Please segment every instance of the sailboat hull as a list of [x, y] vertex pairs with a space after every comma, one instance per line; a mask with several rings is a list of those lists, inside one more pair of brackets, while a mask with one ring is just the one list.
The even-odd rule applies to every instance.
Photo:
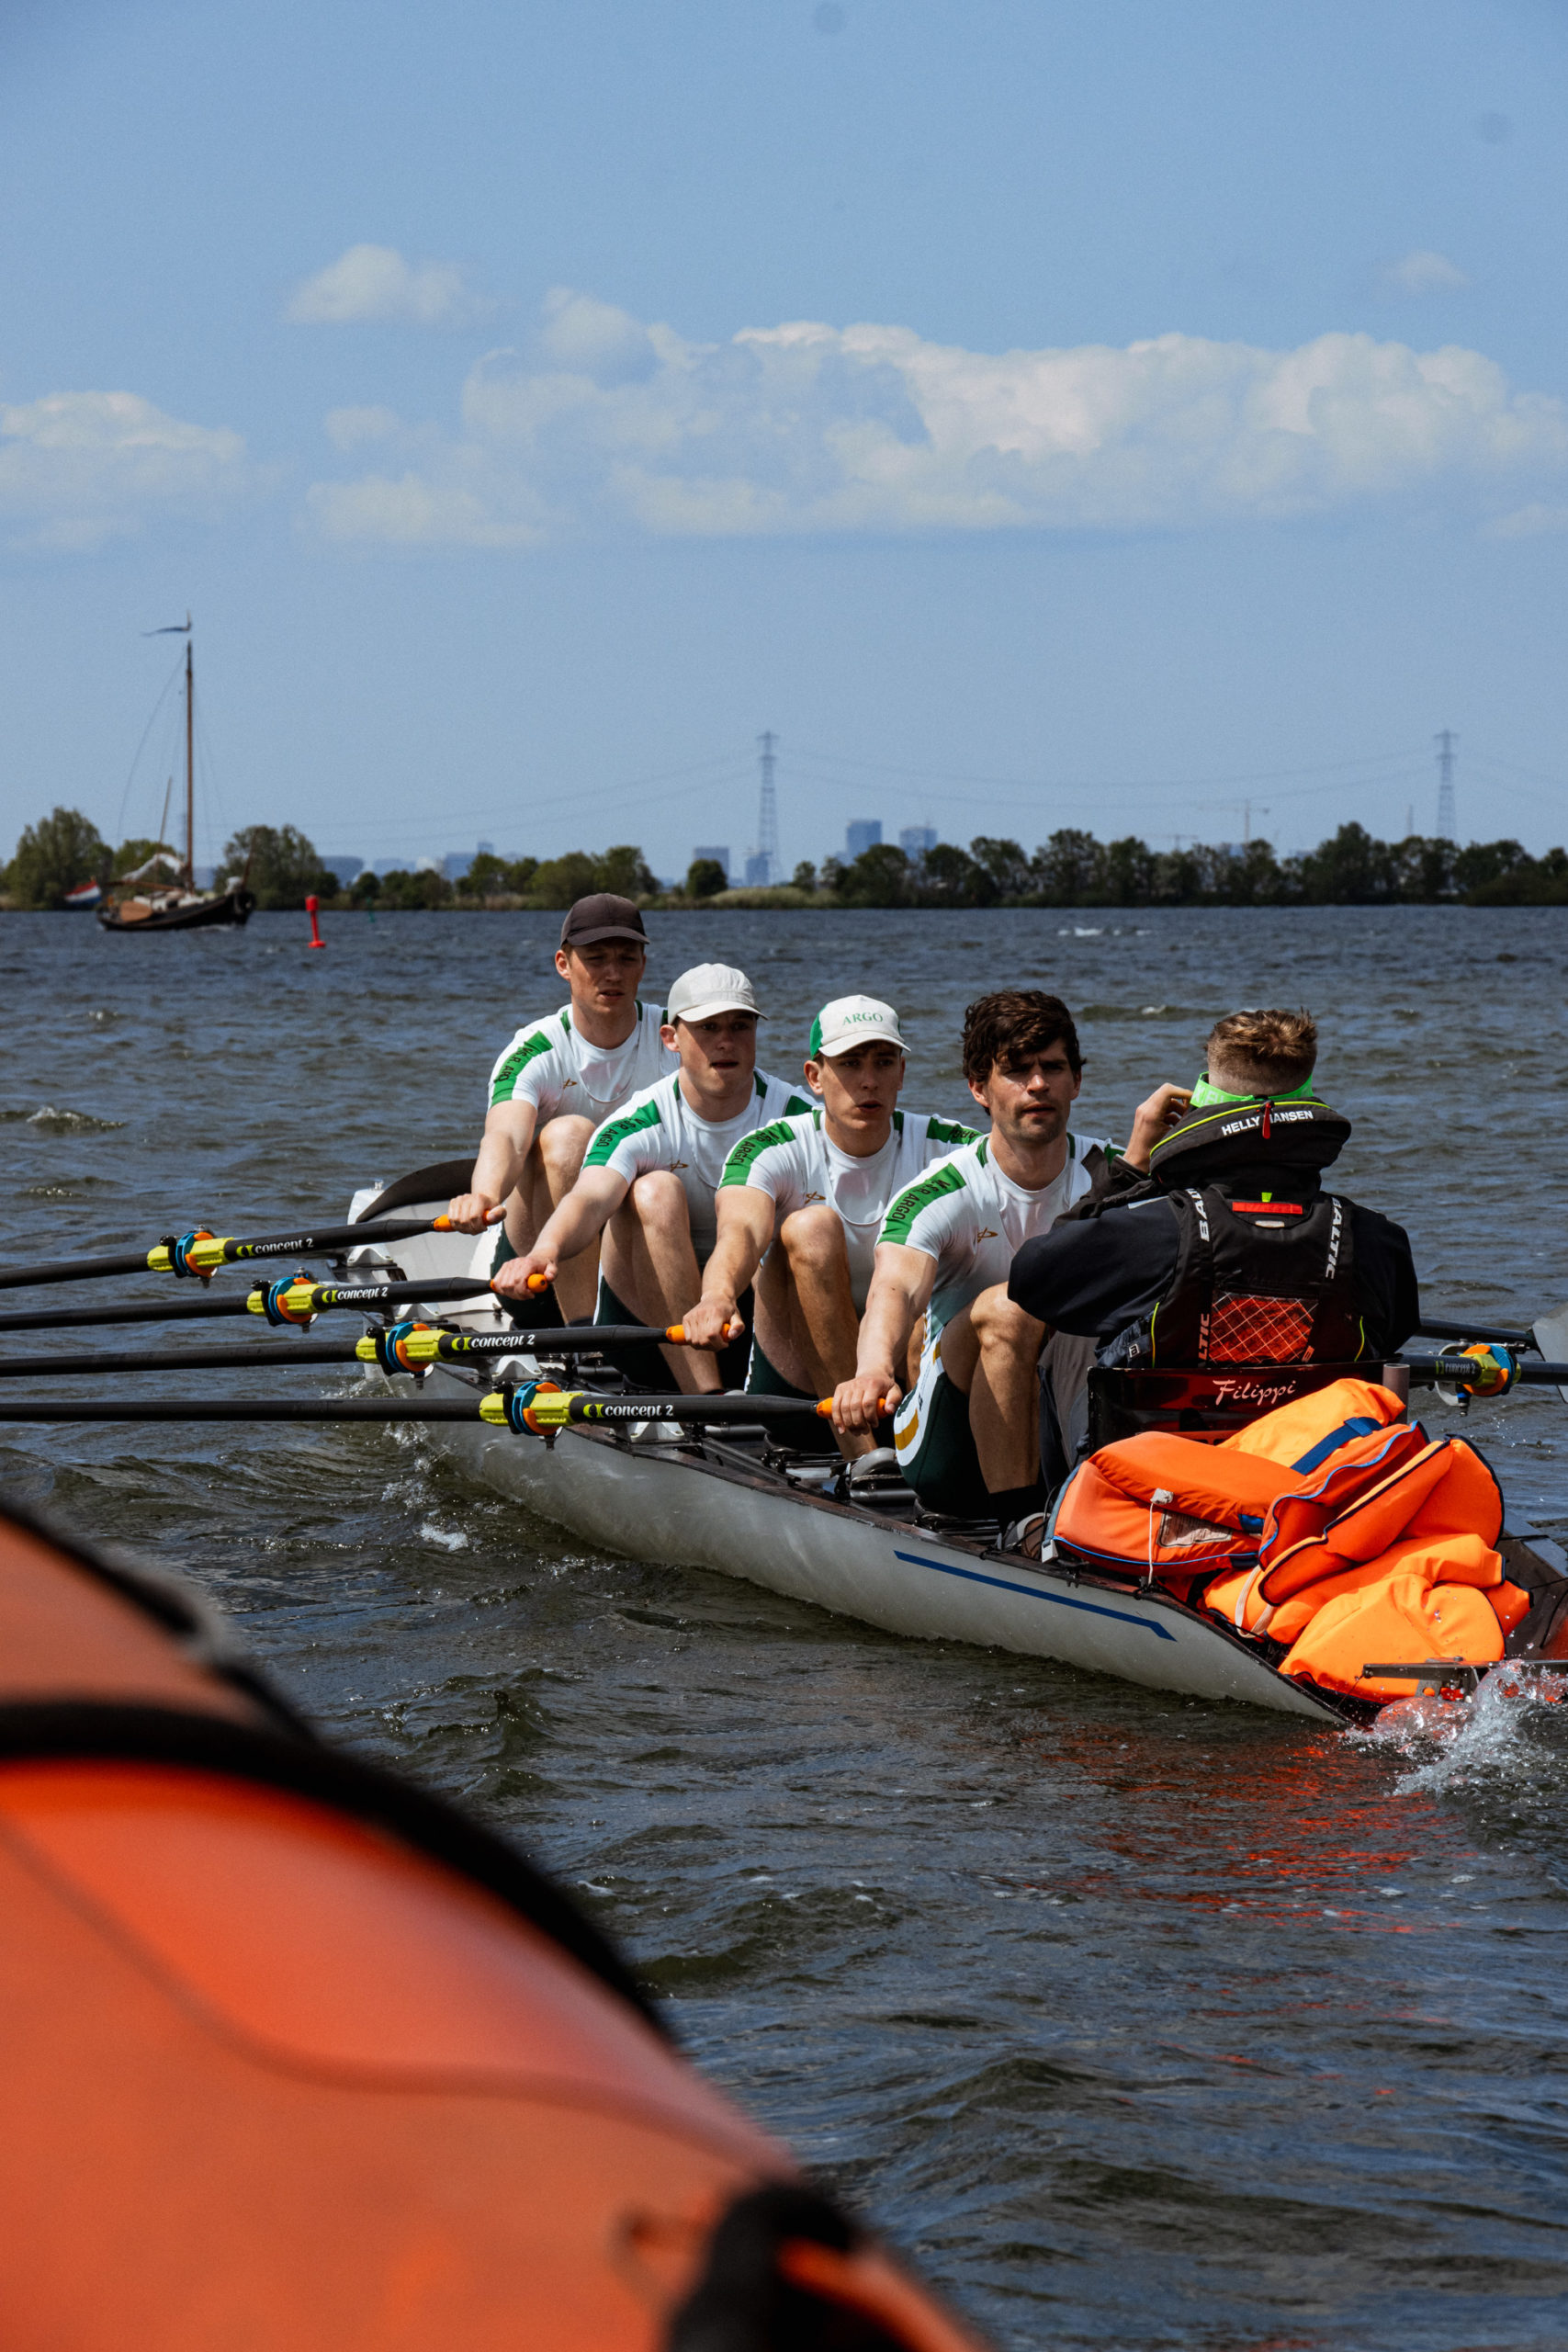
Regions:
[[124, 933], [178, 931], [216, 926], [244, 925], [256, 902], [249, 890], [238, 889], [202, 898], [194, 902], [137, 913], [131, 910], [146, 901], [123, 901], [99, 910], [97, 920], [106, 931]]

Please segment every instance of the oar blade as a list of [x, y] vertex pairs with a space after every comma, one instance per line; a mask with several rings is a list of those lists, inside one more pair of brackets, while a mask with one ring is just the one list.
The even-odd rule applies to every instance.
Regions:
[[[1531, 1328], [1531, 1340], [1542, 1357], [1550, 1362], [1562, 1363], [1568, 1360], [1568, 1306], [1538, 1319]], [[1568, 1404], [1568, 1385], [1559, 1385], [1558, 1394]]]

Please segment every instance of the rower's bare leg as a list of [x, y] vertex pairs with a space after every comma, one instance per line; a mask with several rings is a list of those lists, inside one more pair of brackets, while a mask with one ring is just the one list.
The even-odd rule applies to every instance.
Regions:
[[[636, 1179], [623, 1204], [606, 1227], [603, 1238], [603, 1271], [610, 1287], [642, 1324], [666, 1328], [677, 1321], [687, 1305], [700, 1295], [701, 1283], [690, 1230], [688, 1205], [681, 1181], [671, 1171], [657, 1169]], [[661, 1351], [682, 1394], [717, 1394], [722, 1384], [713, 1353], [685, 1347], [665, 1347]]]
[[983, 1292], [942, 1329], [942, 1367], [951, 1382], [968, 1392], [971, 1430], [987, 1487], [993, 1494], [1032, 1486], [1040, 1476], [1038, 1426], [1038, 1362], [1049, 1328], [1022, 1312], [1009, 1297], [1005, 1286], [997, 1285]]
[[[585, 1117], [564, 1115], [551, 1120], [541, 1129], [528, 1158], [520, 1191], [526, 1191], [526, 1214], [536, 1237], [549, 1216], [576, 1182], [594, 1125]], [[563, 1319], [586, 1322], [594, 1313], [599, 1265], [598, 1238], [585, 1250], [559, 1266], [554, 1288]]]
[[[853, 1301], [841, 1223], [835, 1212], [822, 1204], [797, 1211], [784, 1219], [755, 1284], [758, 1340], [764, 1353], [784, 1379], [816, 1397], [829, 1396], [839, 1383], [854, 1375], [859, 1323]], [[837, 1443], [848, 1460], [873, 1451], [876, 1442], [872, 1432], [840, 1432]]]

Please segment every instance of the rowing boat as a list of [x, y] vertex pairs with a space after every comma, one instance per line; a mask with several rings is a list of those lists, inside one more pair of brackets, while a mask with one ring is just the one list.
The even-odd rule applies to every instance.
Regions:
[[[1337, 1725], [1369, 1722], [1379, 1704], [1283, 1677], [1257, 1643], [1160, 1587], [1049, 1556], [1037, 1562], [998, 1547], [993, 1525], [932, 1521], [896, 1474], [852, 1501], [834, 1471], [836, 1457], [793, 1452], [778, 1442], [778, 1424], [727, 1424], [720, 1432], [652, 1419], [625, 1427], [565, 1428], [545, 1442], [478, 1422], [433, 1422], [427, 1435], [472, 1477], [592, 1543], [636, 1558], [719, 1572], [902, 1636], [998, 1647], [1195, 1699], [1235, 1701]], [[468, 1162], [446, 1164], [356, 1193], [348, 1217], [368, 1230], [351, 1256], [355, 1267], [391, 1266], [408, 1282], [440, 1281], [487, 1266], [493, 1243], [448, 1233], [428, 1233], [382, 1248], [372, 1238], [378, 1216], [432, 1217], [469, 1182]], [[1518, 1634], [1536, 1634], [1545, 1616], [1567, 1628], [1568, 1558], [1557, 1545], [1511, 1524], [1510, 1569], [1550, 1595]], [[547, 1334], [518, 1331], [518, 1354], [475, 1374], [459, 1364], [434, 1364], [423, 1376], [425, 1396], [459, 1398], [502, 1378], [532, 1379], [550, 1372]], [[506, 1329], [502, 1309], [485, 1296], [473, 1305], [432, 1308], [443, 1321], [476, 1332]], [[598, 1374], [579, 1361], [573, 1385], [617, 1384], [613, 1371]]]

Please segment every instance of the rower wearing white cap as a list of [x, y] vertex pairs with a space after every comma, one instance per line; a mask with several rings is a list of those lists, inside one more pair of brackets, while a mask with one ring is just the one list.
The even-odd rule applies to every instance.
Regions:
[[[662, 1011], [637, 1001], [649, 948], [641, 914], [634, 902], [611, 893], [593, 893], [576, 901], [563, 920], [555, 965], [570, 991], [568, 1004], [521, 1027], [499, 1057], [491, 1075], [485, 1131], [466, 1193], [451, 1200], [448, 1214], [457, 1229], [477, 1234], [488, 1229], [504, 1202], [505, 1228], [482, 1263], [487, 1273], [525, 1249], [577, 1179], [588, 1143], [598, 1125], [673, 1066], [661, 1039]], [[591, 1246], [578, 1261], [562, 1266], [555, 1299], [568, 1317], [586, 1317], [593, 1310], [597, 1254]]]
[[[681, 1317], [689, 1340], [710, 1346], [738, 1317], [746, 1288], [756, 1276], [754, 1346], [748, 1387], [821, 1397], [853, 1374], [859, 1324], [873, 1275], [878, 1233], [891, 1201], [936, 1159], [976, 1137], [961, 1125], [895, 1107], [905, 1077], [907, 1050], [894, 1007], [860, 994], [824, 1005], [812, 1025], [805, 1077], [818, 1102], [810, 1110], [761, 1125], [731, 1148], [717, 1191], [717, 1242], [707, 1262], [701, 1300]], [[874, 1450], [874, 1434], [845, 1431], [839, 1442], [851, 1458]]]
[[[699, 1289], [700, 1272], [717, 1238], [715, 1195], [728, 1153], [752, 1129], [810, 1106], [799, 1090], [756, 1068], [756, 1030], [761, 1015], [750, 979], [735, 967], [704, 964], [681, 975], [670, 990], [661, 1038], [678, 1055], [678, 1069], [641, 1091], [594, 1132], [577, 1183], [549, 1216], [531, 1250], [502, 1266], [494, 1279], [499, 1294], [522, 1296], [536, 1273], [553, 1283], [559, 1264], [579, 1255], [602, 1231], [598, 1320], [669, 1328]], [[714, 1357], [686, 1348], [665, 1351], [665, 1359], [684, 1393], [712, 1392], [721, 1382]]]

